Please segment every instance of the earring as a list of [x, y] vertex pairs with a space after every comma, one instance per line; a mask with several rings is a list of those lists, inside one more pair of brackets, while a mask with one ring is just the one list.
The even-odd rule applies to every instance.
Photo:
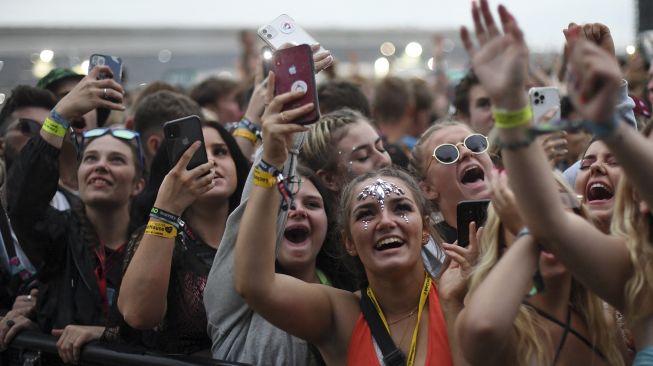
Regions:
[[423, 232], [422, 239], [422, 245], [424, 246], [429, 242], [430, 236], [428, 232]]

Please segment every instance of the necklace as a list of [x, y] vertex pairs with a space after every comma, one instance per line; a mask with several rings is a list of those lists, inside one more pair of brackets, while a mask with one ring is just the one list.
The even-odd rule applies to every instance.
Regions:
[[389, 326], [394, 325], [404, 320], [413, 316], [417, 312], [419, 304], [417, 306], [405, 315], [402, 316], [398, 319], [388, 323]]

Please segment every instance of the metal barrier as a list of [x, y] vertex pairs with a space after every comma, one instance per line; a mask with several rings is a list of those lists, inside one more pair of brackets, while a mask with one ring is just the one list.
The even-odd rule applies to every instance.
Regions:
[[[97, 342], [91, 342], [82, 348], [79, 365], [108, 366], [140, 366], [144, 365], [159, 366], [226, 366], [247, 365], [241, 363], [222, 361], [207, 358], [191, 356], [171, 356], [129, 347], [121, 345], [117, 346], [101, 344]], [[7, 356], [4, 363], [0, 359], [0, 366], [7, 364], [28, 366], [35, 365], [52, 365], [51, 361], [44, 361], [46, 357], [50, 359], [57, 358], [56, 338], [38, 331], [26, 330], [17, 335], [12, 342], [8, 351], [15, 353], [12, 361], [7, 361]]]

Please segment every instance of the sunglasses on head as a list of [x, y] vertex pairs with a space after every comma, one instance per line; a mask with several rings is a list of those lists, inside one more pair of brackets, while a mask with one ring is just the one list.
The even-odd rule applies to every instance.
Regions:
[[144, 158], [139, 133], [128, 129], [120, 128], [97, 128], [85, 131], [81, 135], [81, 140], [78, 151], [81, 153], [87, 143], [94, 139], [101, 137], [107, 134], [109, 134], [115, 138], [130, 142], [135, 140], [139, 162], [141, 167], [144, 167]]
[[[458, 145], [462, 144], [474, 154], [481, 154], [487, 151], [489, 145], [487, 137], [481, 134], [470, 134], [464, 139], [462, 143], [454, 144], [447, 143], [438, 145], [434, 150], [432, 155], [434, 159], [438, 161], [439, 163], [447, 165], [456, 163], [460, 157], [460, 152]], [[431, 164], [432, 160], [430, 160], [427, 167], [427, 171]]]

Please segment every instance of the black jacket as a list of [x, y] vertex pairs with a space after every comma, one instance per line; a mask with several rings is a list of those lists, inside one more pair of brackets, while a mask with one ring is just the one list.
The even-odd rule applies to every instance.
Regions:
[[94, 272], [97, 263], [94, 250], [91, 245], [85, 241], [82, 226], [83, 210], [58, 211], [50, 206], [50, 202], [57, 189], [59, 173], [59, 150], [46, 142], [39, 136], [35, 136], [25, 146], [9, 172], [8, 185], [8, 211], [12, 225], [26, 254], [37, 269], [42, 284], [39, 291], [37, 321], [42, 331], [49, 332], [53, 328], [62, 328], [69, 324], [88, 325], [104, 325], [106, 321], [99, 289]]

